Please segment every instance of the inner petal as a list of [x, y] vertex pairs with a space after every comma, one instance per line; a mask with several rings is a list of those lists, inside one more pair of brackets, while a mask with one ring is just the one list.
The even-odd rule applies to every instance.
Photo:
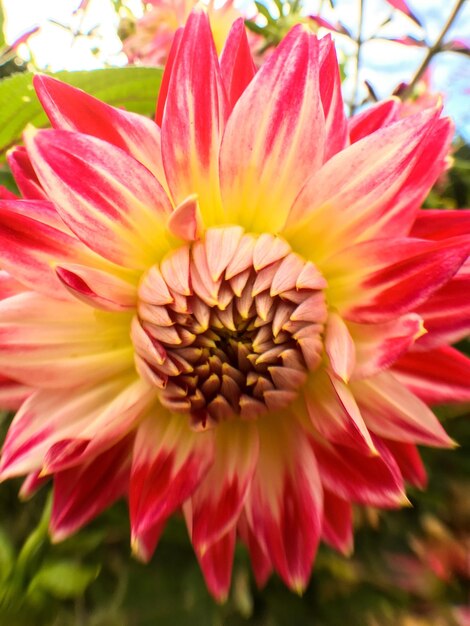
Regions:
[[[312, 270], [311, 265], [292, 251], [286, 242], [279, 238], [271, 236], [269, 255], [264, 254], [269, 263], [256, 263], [260, 247], [265, 247], [265, 237], [241, 233], [233, 227], [208, 229], [203, 240], [187, 244], [169, 253], [158, 266], [153, 267], [144, 275], [139, 288], [139, 301], [131, 332], [135, 353], [136, 367], [140, 374], [158, 388], [161, 403], [171, 411], [188, 413], [191, 425], [198, 430], [206, 429], [221, 421], [235, 418], [254, 419], [265, 412], [283, 409], [295, 399], [309, 372], [317, 368], [322, 358], [324, 325], [327, 317], [323, 280], [303, 281], [301, 277]], [[214, 242], [220, 242], [219, 248], [214, 251]]]

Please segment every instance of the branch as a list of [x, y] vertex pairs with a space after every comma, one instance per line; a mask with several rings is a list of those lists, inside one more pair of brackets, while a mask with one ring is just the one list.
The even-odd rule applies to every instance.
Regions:
[[419, 66], [410, 82], [400, 94], [401, 100], [406, 100], [412, 94], [415, 87], [425, 72], [433, 57], [442, 50], [442, 43], [448, 31], [452, 25], [458, 13], [465, 2], [465, 0], [457, 0], [435, 43], [428, 49], [427, 53], [420, 66]]

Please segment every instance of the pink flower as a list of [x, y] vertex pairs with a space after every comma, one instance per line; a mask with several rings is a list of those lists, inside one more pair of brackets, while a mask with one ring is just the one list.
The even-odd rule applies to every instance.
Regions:
[[219, 63], [205, 12], [197, 8], [172, 48], [157, 107], [157, 122], [113, 108], [47, 76], [37, 76], [34, 84], [54, 130], [25, 131], [25, 148], [15, 148], [8, 159], [25, 199], [0, 202], [0, 265], [24, 286], [22, 292], [0, 301], [0, 372], [34, 390], [15, 416], [4, 445], [1, 478], [28, 474], [23, 493], [30, 494], [47, 475], [54, 478], [51, 532], [56, 541], [71, 534], [119, 497], [129, 497], [133, 551], [143, 559], [150, 559], [168, 517], [181, 508], [208, 587], [218, 599], [228, 593], [236, 537], [247, 545], [259, 585], [275, 570], [292, 589], [301, 591], [308, 581], [320, 538], [346, 554], [352, 549], [351, 503], [393, 508], [405, 503], [405, 481], [422, 487], [427, 479], [415, 445], [453, 446], [427, 404], [470, 399], [469, 360], [448, 345], [469, 331], [468, 264], [470, 216], [467, 212], [418, 211], [422, 200], [443, 168], [453, 127], [437, 107], [400, 119], [400, 104], [394, 100], [379, 104], [349, 121], [345, 119], [335, 52], [330, 37], [319, 40], [303, 26], [295, 27], [255, 75], [242, 19], [234, 23]]
[[[180, 27], [184, 26], [192, 9], [196, 6], [197, 0], [150, 0], [151, 7], [137, 23], [135, 33], [124, 40], [123, 50], [131, 63], [139, 62], [150, 65], [165, 65], [170, 51], [174, 35]], [[227, 0], [220, 6], [215, 6], [214, 0], [210, 0], [207, 9], [210, 20], [212, 33], [218, 54], [220, 53], [226, 40], [233, 22], [242, 16], [242, 12], [235, 8], [232, 0]], [[262, 39], [250, 32], [248, 35], [253, 51], [262, 44]]]

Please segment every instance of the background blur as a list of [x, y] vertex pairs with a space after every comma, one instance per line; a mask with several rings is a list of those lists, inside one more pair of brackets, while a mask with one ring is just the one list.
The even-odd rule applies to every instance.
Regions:
[[[355, 552], [349, 559], [321, 546], [311, 583], [302, 598], [291, 593], [274, 577], [263, 591], [256, 590], [245, 551], [238, 547], [231, 594], [227, 603], [218, 607], [207, 592], [181, 518], [171, 521], [151, 563], [145, 567], [131, 558], [126, 504], [119, 503], [74, 537], [56, 546], [48, 542], [47, 529], [49, 499], [47, 486], [25, 504], [18, 500], [19, 481], [11, 481], [0, 486], [0, 626], [29, 626], [337, 626], [347, 620], [348, 626], [470, 626], [470, 437], [469, 406], [437, 408], [448, 434], [462, 446], [454, 451], [422, 450], [429, 477], [427, 491], [409, 490], [412, 507], [388, 512], [366, 509], [357, 510]], [[457, 127], [451, 168], [438, 182], [426, 202], [427, 207], [457, 208], [470, 207], [470, 2], [443, 0], [324, 0], [303, 2], [275, 0], [261, 4], [242, 2], [238, 6], [260, 38], [260, 61], [294, 23], [302, 20], [321, 35], [331, 32], [336, 42], [343, 75], [344, 99], [351, 113], [393, 93], [401, 94], [414, 107], [441, 96]], [[61, 72], [59, 76], [113, 103], [151, 116], [162, 71], [142, 59], [133, 59], [140, 69], [128, 69], [130, 55], [123, 52], [123, 42], [139, 33], [140, 18], [150, 9], [137, 0], [3, 0], [0, 4], [0, 90], [0, 182], [14, 191], [14, 184], [4, 162], [6, 149], [20, 139], [25, 123], [46, 124], [31, 90], [31, 70]], [[0, 423], [2, 441], [11, 416], [3, 413]], [[458, 346], [470, 355], [469, 341]]]

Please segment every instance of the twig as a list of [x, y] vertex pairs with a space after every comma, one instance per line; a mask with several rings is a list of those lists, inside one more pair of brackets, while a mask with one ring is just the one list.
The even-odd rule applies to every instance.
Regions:
[[464, 4], [466, 0], [457, 0], [435, 43], [430, 47], [428, 49], [427, 53], [420, 66], [419, 66], [410, 82], [404, 90], [399, 94], [401, 99], [404, 100], [412, 94], [415, 87], [425, 72], [433, 57], [442, 50], [442, 43], [448, 31], [452, 25], [459, 11]]
[[362, 39], [363, 22], [364, 12], [364, 0], [359, 0], [358, 30], [356, 40], [357, 49], [356, 60], [356, 66], [354, 87], [350, 110], [351, 116], [355, 110], [357, 105], [356, 101], [358, 96], [359, 90], [359, 85], [360, 81], [359, 79], [361, 63]]

